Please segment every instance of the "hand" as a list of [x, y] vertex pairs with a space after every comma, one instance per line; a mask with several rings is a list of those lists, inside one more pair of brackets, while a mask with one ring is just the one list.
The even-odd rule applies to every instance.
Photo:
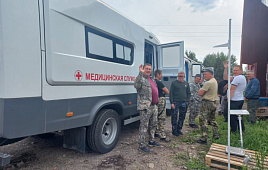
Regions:
[[171, 104], [171, 108], [174, 109], [175, 109], [175, 105], [173, 104]]
[[224, 68], [228, 68], [228, 62], [227, 61], [223, 61], [223, 64]]
[[139, 71], [143, 73], [144, 73], [143, 65], [141, 64], [139, 67]]
[[245, 96], [244, 99], [246, 102], [248, 100]]

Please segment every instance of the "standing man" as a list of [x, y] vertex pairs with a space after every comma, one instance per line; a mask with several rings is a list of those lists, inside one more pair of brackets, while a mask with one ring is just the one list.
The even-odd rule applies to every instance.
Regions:
[[152, 146], [161, 146], [154, 140], [155, 131], [157, 123], [157, 115], [158, 91], [157, 86], [153, 79], [150, 78], [150, 77], [152, 70], [152, 66], [149, 64], [145, 64], [144, 66], [140, 65], [139, 68], [139, 74], [136, 78], [134, 85], [137, 91], [137, 98], [138, 110], [140, 114], [141, 118], [140, 120], [139, 135], [139, 149], [144, 152], [148, 152], [149, 154], [150, 150], [146, 147], [145, 138], [146, 134], [148, 130], [148, 124], [149, 126], [149, 145]]
[[[230, 110], [241, 110], [243, 106], [244, 102], [244, 100], [243, 93], [246, 87], [246, 80], [244, 75], [242, 75], [243, 71], [241, 66], [237, 65], [235, 65], [233, 71], [233, 76], [230, 77], [231, 84], [230, 91]], [[230, 115], [231, 130], [232, 132], [236, 132], [238, 127], [239, 130], [239, 124], [238, 115]], [[228, 69], [228, 62], [226, 61], [223, 62], [224, 68], [224, 80], [226, 80], [228, 79], [228, 75], [227, 71]], [[243, 121], [241, 121], [242, 127], [243, 132], [245, 129]]]
[[260, 84], [259, 80], [255, 77], [254, 72], [253, 70], [248, 70], [247, 75], [247, 77], [249, 81], [245, 91], [245, 99], [247, 102], [247, 109], [249, 112], [250, 113], [249, 118], [250, 123], [255, 124], [256, 122], [256, 106], [258, 105], [258, 101], [260, 96]]
[[217, 89], [218, 87], [216, 79], [213, 76], [213, 71], [209, 69], [205, 69], [204, 71], [203, 69], [203, 75], [206, 82], [202, 88], [200, 89], [198, 93], [201, 98], [201, 106], [199, 120], [202, 137], [198, 140], [195, 142], [203, 144], [207, 144], [207, 140], [209, 136], [208, 128], [208, 124], [212, 125], [213, 134], [213, 138], [217, 140], [218, 138], [219, 140], [219, 135], [217, 122], [215, 121], [216, 107], [216, 101], [218, 97], [217, 94]]
[[223, 80], [219, 82], [218, 85], [218, 92], [219, 100], [218, 111], [218, 115], [222, 115], [224, 112], [225, 100], [224, 100], [226, 93], [225, 89], [224, 91], [224, 86], [229, 83], [227, 82], [229, 81]]
[[198, 125], [195, 124], [195, 119], [198, 115], [200, 111], [200, 105], [201, 99], [199, 95], [198, 96], [198, 92], [200, 88], [200, 84], [199, 84], [201, 77], [201, 75], [200, 74], [196, 74], [195, 77], [195, 79], [193, 83], [190, 83], [190, 90], [191, 94], [190, 101], [190, 107], [189, 122], [189, 126], [193, 128], [198, 128]]
[[160, 140], [162, 140], [166, 142], [170, 142], [170, 140], [167, 136], [165, 132], [164, 128], [166, 117], [166, 101], [165, 94], [168, 94], [169, 92], [169, 91], [160, 80], [161, 80], [162, 76], [162, 72], [161, 70], [157, 70], [154, 72], [155, 78], [155, 80], [157, 85], [159, 97], [158, 102], [158, 122], [156, 130], [155, 135], [156, 136], [160, 137]]
[[[183, 135], [183, 134], [181, 131], [185, 118], [188, 106], [188, 103], [190, 99], [191, 94], [190, 89], [188, 82], [184, 81], [185, 75], [186, 74], [182, 71], [178, 73], [178, 80], [173, 81], [171, 85], [170, 92], [170, 101], [172, 109], [174, 109], [171, 116], [172, 130], [172, 134], [176, 136]], [[179, 112], [179, 120], [177, 120], [178, 110]]]

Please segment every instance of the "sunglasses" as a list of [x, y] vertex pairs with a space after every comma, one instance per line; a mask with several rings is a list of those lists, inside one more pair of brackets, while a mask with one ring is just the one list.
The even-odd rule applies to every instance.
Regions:
[[185, 77], [183, 76], [177, 76], [180, 77]]

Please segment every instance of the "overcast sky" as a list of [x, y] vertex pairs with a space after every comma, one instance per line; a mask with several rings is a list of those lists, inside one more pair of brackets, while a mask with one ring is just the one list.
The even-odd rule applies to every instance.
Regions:
[[161, 42], [162, 43], [166, 43], [180, 41], [184, 41], [185, 45], [185, 50], [190, 50], [194, 52], [199, 60], [203, 60], [206, 55], [219, 52], [223, 52], [227, 54], [228, 50], [227, 48], [213, 48], [213, 46], [229, 42], [228, 41], [228, 27], [229, 19], [232, 19], [232, 52], [237, 58], [239, 65], [240, 59], [242, 24], [243, 10], [243, 0], [101, 0], [104, 2], [126, 16], [145, 28], [149, 31], [154, 33]]

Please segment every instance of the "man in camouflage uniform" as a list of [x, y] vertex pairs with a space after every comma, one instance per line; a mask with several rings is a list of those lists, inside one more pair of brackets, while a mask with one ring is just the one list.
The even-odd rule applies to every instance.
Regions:
[[140, 65], [139, 68], [139, 74], [136, 78], [134, 85], [137, 91], [137, 103], [138, 107], [137, 108], [139, 112], [141, 117], [140, 121], [139, 134], [139, 149], [144, 152], [148, 152], [149, 154], [150, 150], [146, 147], [145, 138], [145, 137], [148, 131], [148, 125], [149, 127], [149, 146], [161, 146], [154, 140], [155, 131], [157, 124], [157, 116], [158, 112], [157, 108], [158, 98], [158, 91], [157, 86], [153, 79], [150, 78], [152, 67], [150, 64], [145, 64], [144, 66]]
[[205, 69], [204, 71], [203, 69], [203, 74], [206, 81], [203, 87], [198, 91], [199, 96], [201, 96], [201, 106], [199, 120], [202, 137], [198, 140], [195, 142], [203, 144], [207, 144], [207, 138], [209, 137], [208, 130], [208, 125], [209, 123], [212, 127], [213, 133], [213, 138], [217, 140], [218, 138], [219, 140], [219, 135], [217, 122], [215, 121], [216, 107], [216, 101], [218, 97], [217, 92], [218, 85], [216, 80], [213, 76], [213, 71], [209, 69]]
[[189, 126], [193, 128], [198, 128], [198, 125], [195, 124], [195, 119], [198, 115], [200, 111], [200, 104], [201, 100], [199, 94], [198, 96], [198, 92], [200, 88], [200, 84], [199, 84], [201, 77], [201, 75], [196, 73], [194, 82], [190, 83], [190, 90], [191, 94], [190, 101], [190, 107], [189, 122]]
[[170, 142], [170, 138], [166, 135], [164, 128], [166, 117], [166, 101], [165, 94], [168, 94], [169, 92], [169, 91], [160, 80], [161, 80], [162, 76], [162, 71], [160, 70], [155, 70], [154, 76], [155, 74], [155, 80], [157, 85], [159, 97], [158, 106], [158, 122], [155, 134], [156, 137], [157, 135], [160, 139], [161, 140], [166, 142]]

